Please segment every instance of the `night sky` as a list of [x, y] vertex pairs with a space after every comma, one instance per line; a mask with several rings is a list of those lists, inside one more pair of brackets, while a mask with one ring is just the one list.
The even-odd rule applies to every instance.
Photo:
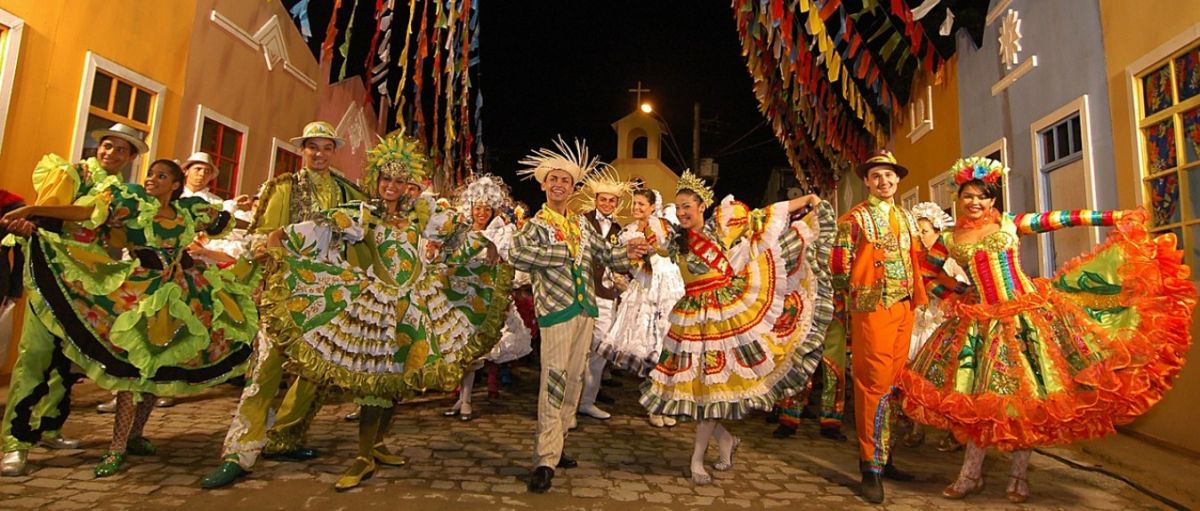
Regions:
[[[692, 158], [692, 103], [700, 101], [702, 122], [701, 157], [716, 157], [720, 167], [718, 198], [729, 192], [754, 205], [759, 204], [771, 168], [787, 165], [785, 154], [759, 113], [728, 0], [633, 0], [511, 1], [489, 0], [480, 2], [480, 75], [475, 84], [483, 93], [483, 136], [489, 170], [512, 182], [517, 196], [535, 206], [543, 200], [534, 182], [517, 183], [513, 176], [518, 161], [533, 148], [548, 146], [555, 135], [586, 138], [592, 150], [607, 162], [616, 157], [616, 135], [610, 125], [636, 108], [636, 98], [630, 91], [640, 80], [651, 92], [644, 96], [668, 122], [684, 158]], [[678, 172], [684, 167], [669, 154], [664, 136], [663, 162]]]

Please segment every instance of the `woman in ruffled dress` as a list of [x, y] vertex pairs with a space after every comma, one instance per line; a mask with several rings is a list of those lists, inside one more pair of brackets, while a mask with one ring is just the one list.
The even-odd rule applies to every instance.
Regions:
[[[936, 203], [924, 202], [913, 207], [912, 212], [917, 221], [921, 241], [926, 251], [935, 245], [940, 235], [945, 229], [953, 227], [954, 219]], [[909, 361], [913, 360], [923, 345], [945, 318], [940, 299], [932, 296], [929, 303], [918, 308], [915, 314], [914, 325], [910, 346]], [[925, 436], [924, 429], [920, 423], [913, 422], [906, 417], [901, 418], [911, 425], [911, 430], [902, 440], [907, 447], [916, 447], [923, 443]], [[964, 284], [969, 282], [965, 273], [952, 259], [948, 259], [942, 270], [949, 276]], [[961, 448], [954, 439], [953, 434], [947, 434], [939, 444], [939, 450], [947, 451]]]
[[[463, 367], [489, 351], [497, 338], [511, 280], [511, 269], [499, 264], [494, 247], [479, 235], [461, 233], [458, 215], [419, 194], [428, 163], [416, 140], [393, 134], [371, 150], [363, 186], [374, 198], [368, 203], [351, 203], [326, 212], [324, 221], [295, 223], [271, 235], [268, 276], [262, 299], [264, 331], [277, 345], [284, 346], [295, 370], [315, 383], [340, 388], [355, 396], [360, 408], [358, 457], [335, 484], [336, 490], [352, 489], [375, 472], [377, 464], [401, 466], [405, 459], [391, 452], [383, 441], [397, 401], [424, 391], [452, 389], [461, 379]], [[479, 320], [473, 322], [453, 300], [464, 293], [475, 297], [467, 303]], [[345, 257], [352, 250], [369, 263], [359, 266], [351, 265]], [[487, 259], [475, 257], [488, 252]]]
[[[6, 214], [5, 222], [32, 216], [65, 221], [63, 233], [40, 230], [28, 243], [32, 309], [43, 327], [25, 335], [53, 335], [63, 340], [62, 349], [99, 387], [118, 392], [113, 438], [107, 454], [94, 470], [97, 477], [111, 476], [120, 470], [126, 454], [151, 455], [156, 449], [141, 433], [154, 404], [154, 396], [175, 396], [196, 393], [244, 372], [259, 319], [252, 296], [258, 280], [246, 262], [224, 270], [192, 259], [186, 248], [201, 233], [218, 237], [233, 227], [230, 215], [200, 198], [180, 198], [185, 174], [172, 160], [157, 160], [150, 165], [142, 187], [113, 180], [91, 190], [89, 205], [31, 206]], [[112, 260], [108, 250], [128, 250], [131, 259]], [[57, 167], [66, 163], [47, 157], [40, 166]]]
[[[610, 332], [597, 348], [599, 353], [613, 362], [614, 366], [645, 376], [657, 365], [663, 342], [670, 325], [668, 317], [675, 304], [684, 294], [684, 284], [678, 267], [668, 255], [671, 242], [674, 236], [674, 227], [661, 213], [661, 195], [656, 191], [642, 188], [633, 193], [632, 211], [635, 221], [626, 226], [618, 236], [622, 245], [635, 238], [645, 238], [657, 251], [636, 263], [633, 276], [619, 303]], [[676, 422], [673, 417], [650, 413], [648, 422], [655, 427], [674, 426]]]
[[[489, 398], [498, 394], [498, 375], [500, 365], [522, 358], [532, 352], [531, 334], [519, 315], [514, 304], [508, 308], [499, 340], [490, 352], [465, 370], [459, 386], [459, 397], [455, 404], [443, 414], [449, 417], [457, 416], [464, 421], [470, 421], [473, 417], [471, 398], [477, 370], [486, 365]], [[515, 225], [506, 221], [502, 211], [510, 202], [507, 185], [498, 177], [487, 174], [474, 176], [463, 189], [458, 198], [460, 212], [470, 212], [473, 231], [481, 234], [493, 244], [501, 258], [506, 260], [509, 247], [516, 229]]]
[[[943, 233], [929, 252], [922, 272], [928, 280], [939, 279], [945, 282], [929, 286], [935, 295], [952, 298], [946, 321], [939, 326], [900, 377], [905, 414], [917, 421], [950, 430], [967, 445], [964, 462], [957, 480], [942, 492], [945, 497], [958, 500], [983, 489], [981, 468], [988, 446], [1013, 453], [1006, 497], [1020, 503], [1029, 497], [1027, 470], [1031, 448], [1105, 436], [1151, 408], [1171, 386], [1191, 342], [1189, 330], [1197, 295], [1172, 234], [1150, 235], [1144, 211], [1062, 211], [1015, 215], [1001, 212], [995, 207], [1005, 167], [997, 161], [968, 157], [952, 166], [958, 188], [958, 221], [952, 232]], [[1050, 279], [1028, 277], [1020, 270], [1020, 235], [1043, 233], [1074, 226], [1116, 226], [1103, 244], [1059, 269]], [[957, 286], [943, 278], [942, 266], [949, 258], [957, 261], [969, 277], [972, 286]]]
[[[739, 441], [719, 421], [742, 419], [751, 409], [770, 410], [778, 399], [801, 391], [820, 361], [822, 338], [832, 314], [832, 287], [828, 265], [835, 224], [831, 207], [812, 194], [754, 211], [730, 198], [716, 206], [712, 219], [704, 221], [705, 210], [712, 202], [712, 191], [697, 177], [686, 171], [679, 183], [675, 200], [681, 228], [673, 239], [671, 253], [681, 271], [686, 293], [670, 313], [670, 328], [658, 362], [642, 388], [641, 402], [649, 413], [698, 420], [690, 467], [693, 483], [700, 485], [712, 483], [703, 461], [709, 442], [715, 435], [720, 457], [714, 469], [730, 470]], [[794, 222], [789, 217], [804, 208], [814, 208], [814, 213]]]

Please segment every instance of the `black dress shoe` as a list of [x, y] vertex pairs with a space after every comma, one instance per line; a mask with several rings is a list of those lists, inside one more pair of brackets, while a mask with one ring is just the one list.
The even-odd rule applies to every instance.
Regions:
[[903, 471], [897, 468], [889, 461], [885, 466], [882, 475], [883, 477], [894, 481], [905, 482], [913, 481], [916, 477], [909, 473]]
[[615, 403], [615, 400], [611, 397], [603, 393], [598, 393], [595, 401], [602, 404], [611, 405]]
[[788, 438], [792, 436], [796, 433], [796, 428], [786, 425], [780, 424], [773, 433], [773, 437], [779, 439], [784, 439]]
[[566, 469], [576, 468], [578, 466], [578, 462], [574, 459], [565, 454], [561, 454], [560, 459], [556, 467]]
[[840, 442], [844, 442], [848, 440], [847, 436], [838, 428], [820, 428], [820, 435], [823, 437], [834, 440]]
[[267, 459], [276, 460], [305, 461], [319, 457], [319, 453], [317, 450], [308, 448], [298, 448], [293, 450], [281, 452], [266, 452], [262, 455]]
[[539, 466], [532, 472], [527, 486], [529, 491], [535, 493], [543, 493], [551, 488], [554, 470], [548, 467], [543, 466]]
[[881, 504], [884, 500], [884, 492], [881, 474], [870, 471], [864, 471], [862, 474], [862, 481], [860, 487], [860, 494], [864, 501], [874, 504]]

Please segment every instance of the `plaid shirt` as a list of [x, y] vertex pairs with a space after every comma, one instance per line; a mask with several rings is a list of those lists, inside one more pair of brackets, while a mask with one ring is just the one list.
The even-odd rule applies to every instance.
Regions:
[[577, 223], [581, 236], [578, 247], [579, 253], [573, 256], [563, 234], [547, 219], [559, 215], [543, 206], [543, 210], [523, 225], [515, 236], [508, 257], [515, 269], [529, 273], [531, 277], [539, 326], [548, 327], [565, 322], [582, 313], [590, 317], [598, 316], [592, 273], [593, 261], [618, 272], [630, 272], [630, 264], [622, 247], [611, 245], [595, 231], [587, 220], [581, 216], [569, 214], [565, 221]]

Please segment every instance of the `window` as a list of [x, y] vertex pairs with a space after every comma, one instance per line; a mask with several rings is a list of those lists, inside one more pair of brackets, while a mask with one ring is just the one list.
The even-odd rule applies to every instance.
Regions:
[[193, 150], [208, 153], [212, 158], [218, 172], [216, 179], [210, 186], [212, 192], [226, 199], [232, 198], [240, 192], [242, 169], [245, 158], [246, 137], [249, 131], [249, 127], [200, 104], [197, 109], [197, 120], [193, 141]]
[[122, 123], [140, 132], [150, 149], [148, 155], [139, 155], [130, 167], [120, 172], [127, 181], [139, 181], [148, 162], [152, 160], [155, 150], [158, 122], [161, 118], [161, 101], [166, 89], [163, 85], [118, 64], [88, 51], [84, 72], [84, 85], [81, 91], [78, 116], [82, 121], [77, 127], [71, 153], [80, 159], [94, 156], [97, 144], [89, 135], [93, 130], [106, 129], [115, 123]]
[[1142, 154], [1143, 195], [1151, 209], [1154, 232], [1174, 232], [1183, 245], [1187, 263], [1195, 267], [1200, 263], [1200, 41], [1194, 41], [1135, 77], [1139, 132]]
[[911, 211], [914, 206], [919, 203], [919, 186], [916, 186], [901, 195], [900, 200], [901, 206], [906, 210]]
[[1042, 158], [1041, 165], [1043, 170], [1068, 163], [1073, 160], [1081, 158], [1083, 148], [1081, 123], [1079, 113], [1075, 112], [1072, 116], [1038, 132]]
[[218, 171], [217, 177], [211, 188], [214, 193], [226, 199], [231, 198], [234, 194], [240, 167], [244, 133], [210, 118], [204, 118], [202, 122], [202, 130], [199, 150], [207, 153], [211, 156]]
[[24, 21], [1, 9], [0, 10], [0, 147], [2, 147], [9, 108], [14, 87], [16, 68], [24, 25]]
[[950, 213], [952, 217], [957, 218], [956, 211], [954, 207], [956, 190], [951, 170], [937, 176], [929, 181], [930, 196], [930, 200], [939, 206], [944, 210]]
[[271, 162], [271, 169], [270, 178], [283, 174], [295, 172], [299, 171], [302, 167], [303, 161], [298, 148], [287, 142], [273, 137], [273, 145], [274, 151]]

